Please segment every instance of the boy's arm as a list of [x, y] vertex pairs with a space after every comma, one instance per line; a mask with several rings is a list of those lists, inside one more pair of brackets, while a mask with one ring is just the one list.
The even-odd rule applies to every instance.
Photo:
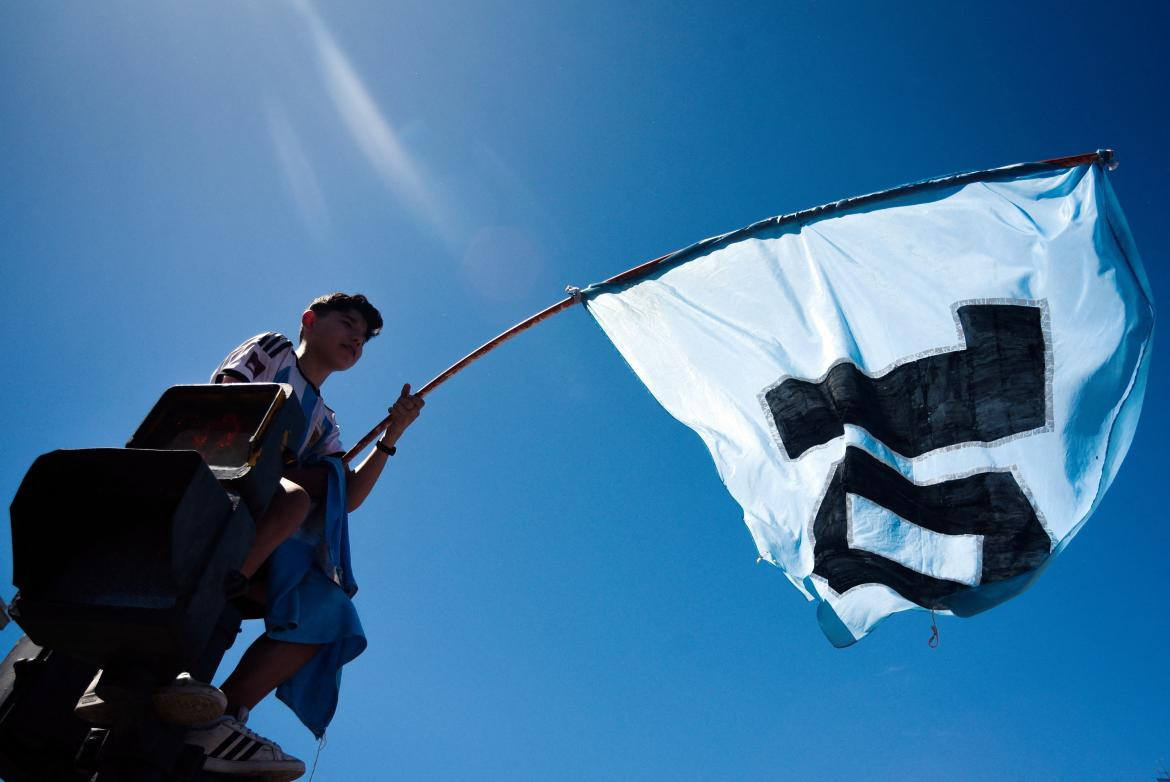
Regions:
[[[375, 485], [389, 457], [381, 449], [376, 447], [367, 456], [350, 476], [347, 485], [347, 510], [351, 512], [357, 509], [365, 500]], [[386, 447], [393, 448], [403, 433], [418, 417], [425, 403], [421, 396], [410, 394], [410, 384], [403, 386], [402, 394], [390, 409], [391, 422], [379, 441]]]
[[[352, 512], [362, 504], [371, 492], [388, 460], [388, 455], [376, 447], [349, 476], [346, 489], [347, 497], [347, 511]], [[400, 397], [390, 409], [392, 421], [380, 440], [386, 447], [393, 447], [403, 433], [418, 417], [425, 403], [421, 396], [410, 394], [410, 384], [403, 387]], [[285, 470], [284, 477], [300, 485], [313, 498], [319, 501], [325, 495], [327, 478], [324, 466], [309, 467], [291, 467]], [[223, 384], [245, 382], [229, 375], [225, 375], [218, 381]]]
[[[284, 468], [283, 477], [296, 483], [304, 489], [314, 501], [320, 501], [325, 495], [327, 488], [327, 477], [326, 468], [322, 466], [303, 467], [295, 465]], [[231, 384], [248, 382], [226, 374], [219, 379], [219, 384]]]

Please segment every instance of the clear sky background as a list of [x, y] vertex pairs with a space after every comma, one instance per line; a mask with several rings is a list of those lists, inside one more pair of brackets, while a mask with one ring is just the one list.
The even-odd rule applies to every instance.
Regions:
[[[1168, 296], [1166, 199], [1170, 8], [1166, 3], [877, 3], [357, 2], [11, 2], [0, 5], [0, 256], [5, 328], [0, 494], [9, 501], [33, 458], [49, 449], [122, 445], [167, 385], [201, 381], [242, 339], [269, 329], [295, 335], [300, 311], [313, 296], [334, 290], [363, 291], [383, 310], [388, 325], [355, 370], [330, 378], [324, 389], [351, 444], [381, 417], [404, 381], [420, 385], [484, 340], [561, 297], [564, 284], [590, 284], [657, 255], [762, 218], [937, 175], [1115, 147], [1122, 167], [1111, 176], [1160, 302]], [[928, 649], [929, 614], [898, 614], [853, 648], [835, 651], [817, 628], [813, 608], [757, 552], [699, 439], [658, 406], [582, 308], [573, 308], [509, 343], [435, 392], [370, 500], [351, 520], [361, 612], [371, 646], [344, 674], [342, 700], [317, 771], [317, 780], [1150, 779], [1170, 755], [1170, 718], [1166, 360], [1156, 344], [1145, 409], [1132, 450], [1102, 508], [1032, 590], [985, 615], [941, 619], [941, 647]], [[316, 742], [275, 699], [256, 709], [251, 725], [311, 764]], [[4, 533], [0, 553], [7, 584], [12, 548]], [[5, 649], [20, 636], [13, 625], [0, 634]]]

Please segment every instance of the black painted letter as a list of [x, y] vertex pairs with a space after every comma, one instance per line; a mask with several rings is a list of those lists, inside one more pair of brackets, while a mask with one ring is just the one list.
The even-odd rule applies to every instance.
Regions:
[[[788, 458], [796, 459], [814, 447], [843, 436], [845, 423], [860, 426], [901, 455], [913, 457], [960, 443], [989, 442], [1042, 428], [1047, 421], [1046, 346], [1042, 309], [1030, 304], [962, 305], [956, 310], [966, 347], [911, 360], [873, 379], [848, 362], [836, 363], [820, 382], [789, 378], [763, 394]], [[947, 598], [968, 586], [921, 573], [881, 555], [849, 547], [847, 503], [849, 494], [869, 499], [921, 528], [948, 535], [983, 535], [981, 584], [1005, 580], [1039, 567], [1050, 553], [1051, 542], [1027, 496], [1010, 472], [991, 471], [920, 486], [860, 448], [849, 446], [834, 472], [813, 521], [814, 571], [839, 594], [861, 584], [884, 584], [912, 602], [927, 608], [947, 608]]]
[[947, 535], [974, 534], [983, 536], [981, 584], [1004, 580], [1038, 567], [1050, 553], [1051, 541], [1011, 472], [986, 472], [923, 486], [915, 485], [894, 470], [861, 449], [850, 446], [835, 472], [814, 521], [814, 573], [825, 578], [836, 593], [843, 593], [855, 586], [868, 583], [883, 583], [907, 599], [925, 608], [946, 609], [945, 599], [968, 585], [927, 576], [880, 555], [848, 547], [846, 502], [849, 494], [864, 497], [922, 528]]
[[764, 394], [789, 459], [798, 457], [809, 449], [843, 435], [845, 423], [861, 426], [898, 453], [912, 458], [942, 447], [970, 441], [989, 441], [1041, 427], [1046, 423], [1045, 384], [1045, 343], [1041, 311], [1038, 307], [1022, 305], [964, 305], [957, 310], [966, 345], [965, 349], [928, 356], [896, 367], [880, 377], [870, 379], [851, 363], [837, 363], [820, 382], [789, 378]]

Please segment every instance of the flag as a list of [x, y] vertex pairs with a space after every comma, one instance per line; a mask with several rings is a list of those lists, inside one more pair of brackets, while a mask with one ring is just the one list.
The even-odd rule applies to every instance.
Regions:
[[1015, 166], [933, 180], [762, 222], [694, 245], [640, 271], [582, 291], [588, 310], [659, 403], [703, 439], [729, 492], [740, 505], [761, 558], [778, 566], [816, 606], [819, 624], [834, 646], [851, 645], [891, 613], [919, 607], [968, 617], [1025, 590], [1099, 505], [1132, 440], [1143, 397], [1154, 318], [1150, 289], [1127, 225], [1105, 175], [1109, 152], [1080, 158]]

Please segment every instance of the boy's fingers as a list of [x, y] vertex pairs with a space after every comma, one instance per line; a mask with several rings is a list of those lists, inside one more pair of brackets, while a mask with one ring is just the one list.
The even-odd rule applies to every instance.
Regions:
[[394, 403], [388, 410], [391, 416], [395, 416], [401, 418], [405, 418], [407, 422], [412, 421], [417, 418], [425, 402], [422, 397], [416, 394], [412, 396], [410, 392], [411, 388], [410, 384], [404, 384], [400, 397]]

